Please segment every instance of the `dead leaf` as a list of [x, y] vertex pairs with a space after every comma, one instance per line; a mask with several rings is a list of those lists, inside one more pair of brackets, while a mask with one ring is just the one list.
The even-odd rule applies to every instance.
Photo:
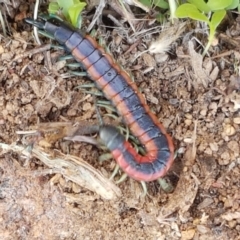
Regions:
[[196, 83], [197, 81], [197, 85], [203, 85], [205, 89], [206, 87], [207, 89], [209, 82], [210, 78], [206, 72], [203, 68], [203, 56], [199, 54], [194, 50], [194, 46], [192, 41], [189, 41], [189, 54], [191, 58], [190, 61], [191, 64], [194, 72], [195, 78]]

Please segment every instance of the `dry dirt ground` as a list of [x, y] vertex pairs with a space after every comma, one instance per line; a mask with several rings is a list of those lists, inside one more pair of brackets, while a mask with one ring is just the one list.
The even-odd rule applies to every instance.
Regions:
[[[87, 143], [66, 141], [61, 138], [69, 135], [76, 130], [73, 125], [79, 122], [80, 134], [92, 122], [97, 122], [94, 96], [77, 87], [92, 82], [85, 77], [74, 77], [66, 78], [69, 69], [65, 66], [65, 61], [56, 62], [57, 57], [63, 53], [58, 50], [48, 49], [48, 45], [37, 46], [32, 35], [32, 28], [22, 21], [26, 15], [31, 16], [33, 6], [25, 3], [13, 11], [14, 15], [9, 19], [8, 26], [12, 34], [6, 37], [0, 35], [0, 150], [0, 238], [4, 240], [27, 239], [80, 239], [150, 239], [154, 240], [171, 239], [221, 239], [235, 240], [240, 239], [240, 149], [239, 144], [240, 132], [240, 66], [240, 22], [236, 15], [219, 30], [215, 45], [209, 50], [209, 55], [203, 58], [197, 53], [201, 48], [195, 38], [207, 39], [189, 26], [185, 26], [180, 38], [172, 42], [170, 54], [152, 54], [148, 52], [141, 54], [152, 42], [157, 35], [141, 36], [140, 41], [135, 45], [119, 35], [117, 31], [110, 31], [106, 40], [112, 53], [125, 69], [130, 71], [152, 110], [173, 137], [178, 154], [173, 166], [165, 178], [175, 187], [173, 193], [165, 193], [156, 182], [147, 183], [148, 195], [143, 198], [141, 184], [129, 178], [119, 185], [114, 183], [120, 177], [119, 173], [112, 182], [109, 178], [115, 166], [114, 160], [99, 162], [97, 157], [107, 152]], [[37, 129], [37, 133], [26, 135], [29, 129]], [[165, 39], [172, 36], [166, 28]], [[112, 111], [101, 108], [102, 115]], [[49, 39], [44, 38], [45, 43], [50, 43]]]

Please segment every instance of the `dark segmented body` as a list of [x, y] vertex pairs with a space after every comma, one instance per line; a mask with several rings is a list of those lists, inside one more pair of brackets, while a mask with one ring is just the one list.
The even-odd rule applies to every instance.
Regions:
[[92, 37], [76, 31], [63, 22], [59, 21], [54, 18], [47, 21], [35, 21], [31, 19], [26, 19], [26, 21], [44, 30], [51, 35], [70, 52], [78, 62], [81, 62], [91, 78], [97, 86], [114, 105], [128, 126], [133, 135], [137, 137], [145, 148], [146, 154], [143, 156], [137, 153], [130, 143], [125, 140], [124, 136], [120, 134], [116, 127], [110, 126], [102, 126], [100, 129], [100, 137], [109, 149], [122, 170], [134, 179], [141, 181], [153, 181], [165, 175], [173, 162], [174, 156], [174, 150], [173, 141], [164, 128], [158, 121], [157, 117], [151, 112], [138, 88], [131, 78], [114, 60]]

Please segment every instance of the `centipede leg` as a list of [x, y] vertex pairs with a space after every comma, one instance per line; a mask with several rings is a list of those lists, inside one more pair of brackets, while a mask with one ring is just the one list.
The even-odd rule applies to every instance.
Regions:
[[42, 34], [41, 35], [53, 40], [55, 39], [53, 35], [49, 34], [42, 30], [39, 30], [38, 28], [38, 33]]
[[64, 56], [59, 57], [58, 61], [59, 59], [59, 61], [66, 60], [71, 60], [75, 58], [71, 55], [66, 55]]
[[103, 154], [98, 158], [100, 162], [101, 162], [112, 159], [112, 154], [110, 153], [107, 153]]
[[75, 63], [67, 63], [66, 65], [67, 67], [76, 68], [81, 68], [82, 66], [82, 64], [77, 62], [73, 62]]
[[122, 175], [120, 179], [116, 181], [116, 184], [119, 184], [126, 180], [126, 178], [129, 176], [125, 173], [123, 174]]
[[160, 178], [157, 180], [164, 192], [169, 193], [171, 193], [174, 189], [174, 188], [171, 183], [164, 178]]
[[88, 76], [87, 72], [71, 71], [69, 71], [72, 75], [76, 76], [80, 76], [83, 77], [84, 76]]
[[143, 193], [142, 197], [144, 197], [148, 194], [146, 182], [142, 181], [140, 181], [141, 184], [143, 189]]
[[[110, 111], [115, 112], [116, 111], [115, 108], [110, 105], [106, 105], [99, 103], [101, 104], [97, 103], [97, 106], [100, 107], [104, 107], [105, 109], [109, 109]], [[100, 94], [99, 96], [101, 96]], [[102, 96], [103, 96], [103, 95], [102, 94]]]
[[118, 172], [120, 168], [119, 165], [116, 165], [113, 172], [112, 173], [109, 179], [112, 180], [113, 180], [116, 175]]

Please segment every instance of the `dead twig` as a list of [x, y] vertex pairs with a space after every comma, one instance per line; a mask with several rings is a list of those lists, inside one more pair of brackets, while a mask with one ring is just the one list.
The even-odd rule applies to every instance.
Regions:
[[51, 44], [47, 44], [42, 46], [41, 46], [37, 48], [32, 49], [28, 51], [22, 53], [18, 55], [10, 62], [9, 61], [9, 65], [10, 65], [14, 62], [20, 59], [25, 58], [29, 56], [34, 55], [34, 54], [43, 52], [47, 51], [51, 49]]

